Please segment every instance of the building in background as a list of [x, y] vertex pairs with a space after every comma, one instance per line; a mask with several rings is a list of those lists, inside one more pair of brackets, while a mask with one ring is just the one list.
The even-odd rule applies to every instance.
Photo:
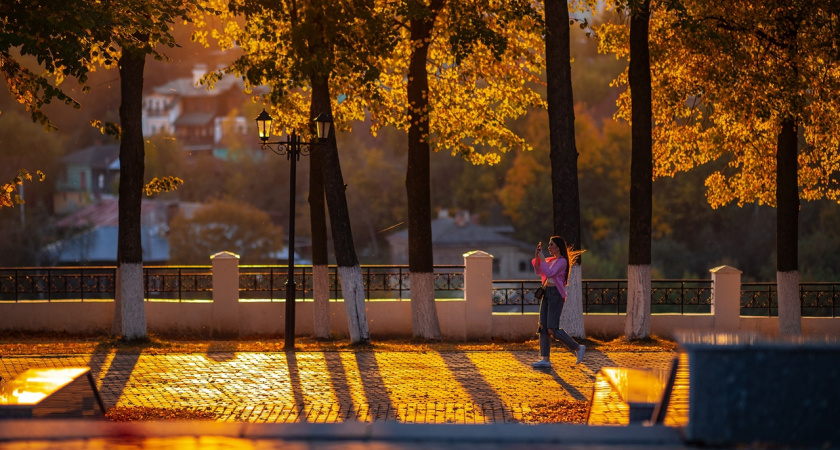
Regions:
[[174, 135], [182, 145], [184, 150], [195, 156], [211, 155], [224, 160], [227, 156], [227, 149], [224, 143], [225, 133], [235, 133], [241, 138], [256, 142], [252, 136], [248, 136], [248, 125], [254, 119], [247, 119], [243, 116], [231, 115], [235, 111], [239, 111], [247, 96], [243, 92], [244, 84], [240, 78], [228, 75], [219, 80], [212, 89], [199, 84], [200, 79], [208, 72], [206, 65], [199, 64], [194, 67], [191, 77], [179, 78], [153, 88], [143, 97], [142, 128], [145, 137], [161, 134]]
[[[116, 262], [118, 238], [118, 198], [106, 197], [91, 203], [84, 208], [57, 221], [56, 227], [64, 238], [45, 247], [40, 259], [49, 265], [111, 265]], [[166, 264], [169, 259], [169, 245], [167, 235], [170, 221], [178, 214], [183, 214], [189, 217], [201, 205], [196, 203], [188, 203], [143, 199], [141, 209], [141, 236], [143, 259], [144, 264]]]
[[78, 210], [100, 198], [112, 196], [114, 192], [119, 175], [119, 144], [109, 144], [105, 145], [95, 145], [67, 155], [60, 159], [62, 167], [56, 182], [54, 200], [54, 213], [60, 215], [70, 213]]
[[[472, 219], [468, 211], [459, 211], [454, 217], [450, 217], [447, 210], [441, 210], [437, 219], [432, 221], [432, 237], [434, 256], [433, 265], [464, 265], [464, 253], [476, 250], [484, 251], [494, 256], [493, 263], [493, 279], [521, 279], [534, 277], [531, 261], [535, 246], [513, 239], [510, 235], [514, 230], [511, 226], [503, 227], [482, 226]], [[408, 264], [408, 230], [404, 229], [393, 233], [386, 237], [389, 246], [391, 264]]]

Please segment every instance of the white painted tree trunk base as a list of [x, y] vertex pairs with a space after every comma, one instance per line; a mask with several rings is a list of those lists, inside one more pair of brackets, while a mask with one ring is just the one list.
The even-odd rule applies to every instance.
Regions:
[[777, 289], [779, 328], [779, 336], [797, 336], [801, 335], [801, 306], [799, 280], [799, 275], [798, 271], [789, 271], [787, 272], [777, 272]]
[[313, 268], [313, 302], [314, 338], [327, 339], [331, 338], [330, 329], [329, 296], [329, 268], [325, 265], [315, 265]]
[[559, 326], [567, 332], [572, 337], [582, 339], [586, 337], [585, 332], [583, 316], [582, 299], [582, 270], [581, 265], [575, 264], [572, 268], [567, 289], [567, 297], [561, 314]]
[[342, 293], [345, 305], [348, 323], [348, 330], [352, 343], [365, 343], [370, 341], [368, 325], [366, 317], [365, 304], [365, 293], [361, 270], [359, 264], [351, 267], [337, 267], [341, 282]]
[[441, 336], [440, 327], [435, 302], [434, 273], [410, 272], [410, 292], [411, 304], [413, 336], [429, 340], [440, 340]]
[[625, 327], [625, 337], [628, 339], [638, 339], [650, 337], [651, 294], [651, 265], [628, 265], [628, 276], [627, 309]]
[[147, 337], [143, 281], [143, 263], [119, 263], [119, 269], [120, 303], [119, 314], [121, 337], [125, 339], [143, 339]]

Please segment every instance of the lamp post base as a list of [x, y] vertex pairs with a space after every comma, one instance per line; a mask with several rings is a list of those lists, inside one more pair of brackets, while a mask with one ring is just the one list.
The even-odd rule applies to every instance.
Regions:
[[289, 351], [294, 350], [295, 340], [295, 311], [296, 285], [292, 275], [289, 279], [286, 284], [286, 298], [285, 331], [285, 339], [284, 350]]

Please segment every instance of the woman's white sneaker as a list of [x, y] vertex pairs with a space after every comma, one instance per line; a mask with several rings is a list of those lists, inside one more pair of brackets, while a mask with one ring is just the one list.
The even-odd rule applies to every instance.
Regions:
[[532, 363], [532, 367], [537, 368], [549, 368], [552, 366], [551, 365], [550, 361], [542, 360]]

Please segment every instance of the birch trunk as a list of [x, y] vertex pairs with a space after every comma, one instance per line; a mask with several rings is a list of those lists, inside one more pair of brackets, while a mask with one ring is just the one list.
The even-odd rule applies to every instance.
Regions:
[[346, 311], [348, 323], [348, 329], [352, 343], [370, 342], [369, 331], [366, 317], [365, 306], [365, 292], [360, 265], [348, 267], [339, 267], [338, 270], [341, 281], [341, 285]]
[[581, 339], [586, 337], [584, 327], [582, 301], [582, 270], [581, 265], [575, 264], [571, 270], [569, 284], [567, 287], [567, 296], [560, 319], [560, 328], [564, 329], [570, 336]]
[[627, 309], [625, 327], [625, 335], [627, 339], [638, 339], [645, 338], [650, 336], [650, 303], [651, 269], [650, 265], [628, 265], [628, 272]]

